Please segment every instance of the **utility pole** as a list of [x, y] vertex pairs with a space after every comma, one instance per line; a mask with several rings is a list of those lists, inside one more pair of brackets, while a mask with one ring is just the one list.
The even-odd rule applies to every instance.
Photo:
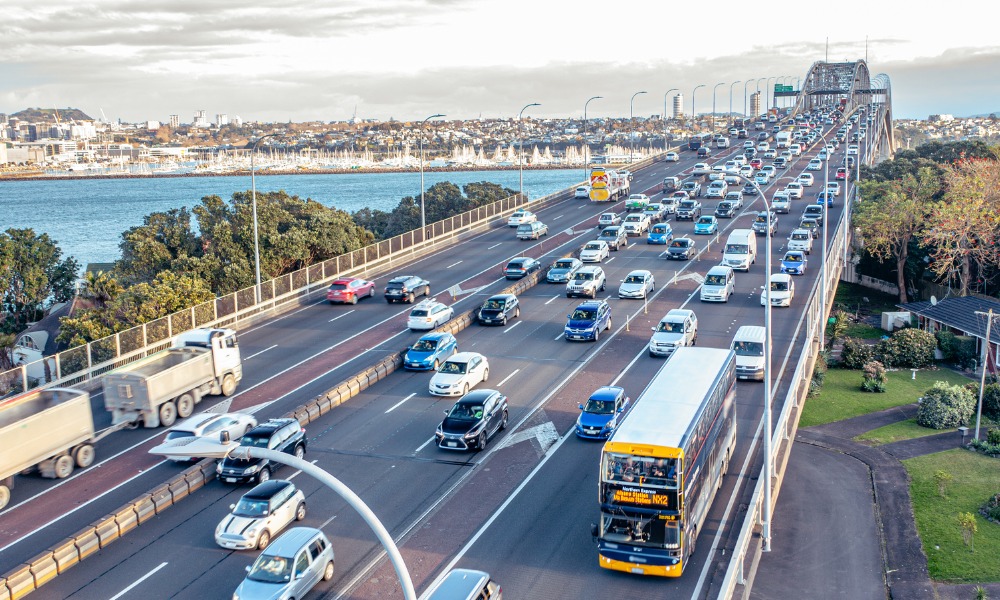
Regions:
[[990, 340], [991, 334], [991, 328], [994, 315], [992, 308], [985, 312], [975, 311], [976, 316], [987, 316], [987, 322], [983, 355], [981, 381], [980, 381], [978, 402], [976, 420], [976, 426], [974, 439], [979, 440], [980, 427], [986, 372], [988, 368], [991, 350], [991, 344]]

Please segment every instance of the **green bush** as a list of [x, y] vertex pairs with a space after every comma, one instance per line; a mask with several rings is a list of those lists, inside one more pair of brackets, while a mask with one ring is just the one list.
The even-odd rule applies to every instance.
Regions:
[[934, 351], [937, 346], [937, 341], [932, 333], [912, 328], [905, 328], [896, 331], [887, 339], [883, 340], [876, 346], [875, 355], [878, 360], [888, 367], [920, 368], [932, 365], [934, 360]]
[[987, 433], [987, 442], [991, 444], [1000, 445], [1000, 429], [991, 428]]
[[872, 360], [864, 365], [864, 373], [861, 388], [864, 392], [881, 393], [885, 392], [885, 386], [887, 379], [885, 367], [878, 361]]
[[917, 423], [922, 426], [940, 430], [966, 424], [973, 414], [976, 406], [976, 397], [963, 386], [953, 385], [938, 381], [931, 389], [926, 391], [917, 412]]
[[950, 364], [954, 364], [957, 351], [956, 335], [950, 331], [944, 329], [935, 331], [935, 336], [938, 346], [942, 353], [944, 361]]
[[955, 336], [955, 352], [954, 363], [961, 368], [973, 368], [977, 357], [976, 350], [976, 339], [971, 336]]
[[1000, 522], [1000, 494], [995, 494], [983, 505], [979, 508], [979, 513], [991, 521], [996, 522]]
[[1000, 456], [1000, 444], [993, 444], [986, 440], [979, 440], [973, 439], [969, 444], [970, 447], [983, 454], [993, 457]]
[[841, 357], [841, 364], [844, 368], [854, 370], [859, 370], [863, 368], [865, 364], [874, 359], [874, 351], [873, 347], [863, 342], [849, 337], [844, 339]]
[[984, 415], [995, 421], [1000, 421], [1000, 384], [996, 383], [991, 383], [986, 385], [983, 391], [983, 405], [982, 410]]

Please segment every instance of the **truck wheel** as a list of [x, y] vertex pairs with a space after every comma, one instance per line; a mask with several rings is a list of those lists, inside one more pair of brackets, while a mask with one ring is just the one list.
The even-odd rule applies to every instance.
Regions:
[[173, 401], [167, 401], [160, 406], [159, 411], [160, 425], [166, 427], [170, 427], [175, 423], [177, 416], [177, 407]]
[[0, 485], [0, 510], [6, 507], [10, 500], [11, 494], [10, 489], [5, 485]]
[[77, 466], [82, 469], [90, 466], [93, 464], [96, 454], [93, 445], [89, 444], [83, 444], [74, 449], [73, 456]]
[[195, 403], [192, 395], [187, 393], [179, 397], [176, 402], [178, 418], [188, 418], [193, 412]]
[[227, 397], [232, 396], [235, 392], [237, 384], [234, 376], [230, 373], [225, 375], [221, 386], [223, 395]]
[[67, 477], [73, 472], [74, 466], [73, 458], [69, 455], [64, 455], [57, 458], [54, 462], [54, 474], [56, 478], [62, 479]]

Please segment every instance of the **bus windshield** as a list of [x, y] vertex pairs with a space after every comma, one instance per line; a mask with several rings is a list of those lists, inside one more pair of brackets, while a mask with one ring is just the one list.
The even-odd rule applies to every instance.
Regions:
[[616, 482], [634, 483], [642, 487], [677, 489], [678, 485], [678, 460], [670, 458], [658, 458], [610, 453], [606, 453], [602, 456], [604, 481], [609, 483]]

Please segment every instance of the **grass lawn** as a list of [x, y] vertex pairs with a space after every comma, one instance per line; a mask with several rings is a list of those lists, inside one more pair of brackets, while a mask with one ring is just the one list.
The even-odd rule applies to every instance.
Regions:
[[844, 337], [849, 337], [859, 339], [868, 339], [877, 340], [888, 334], [883, 330], [864, 323], [852, 323], [845, 329]]
[[943, 433], [950, 430], [937, 430], [918, 425], [915, 419], [909, 419], [869, 431], [854, 438], [855, 441], [872, 446], [877, 446], [898, 441], [912, 439]]
[[831, 368], [827, 372], [821, 392], [818, 396], [807, 399], [800, 421], [800, 426], [805, 427], [824, 424], [915, 402], [928, 389], [937, 381], [944, 381], [953, 384], [963, 384], [973, 381], [946, 369], [928, 370], [918, 371], [915, 380], [911, 380], [911, 370], [887, 372], [888, 379], [885, 393], [867, 393], [860, 390], [862, 371]]
[[897, 311], [898, 297], [890, 294], [886, 294], [876, 290], [851, 283], [839, 282], [837, 288], [834, 300], [834, 309], [841, 309], [851, 313], [858, 312], [862, 314], [879, 314], [886, 311]]
[[[984, 583], [1000, 581], [1000, 525], [991, 523], [977, 513], [978, 509], [991, 495], [1000, 492], [1000, 459], [991, 458], [961, 449], [956, 449], [902, 461], [911, 478], [910, 490], [918, 532], [928, 559], [929, 574], [934, 580], [958, 583]], [[974, 551], [965, 546], [956, 517], [961, 511], [975, 514], [978, 531], [974, 538]], [[945, 497], [940, 496], [932, 475], [939, 469], [948, 473], [954, 478], [946, 489]]]

